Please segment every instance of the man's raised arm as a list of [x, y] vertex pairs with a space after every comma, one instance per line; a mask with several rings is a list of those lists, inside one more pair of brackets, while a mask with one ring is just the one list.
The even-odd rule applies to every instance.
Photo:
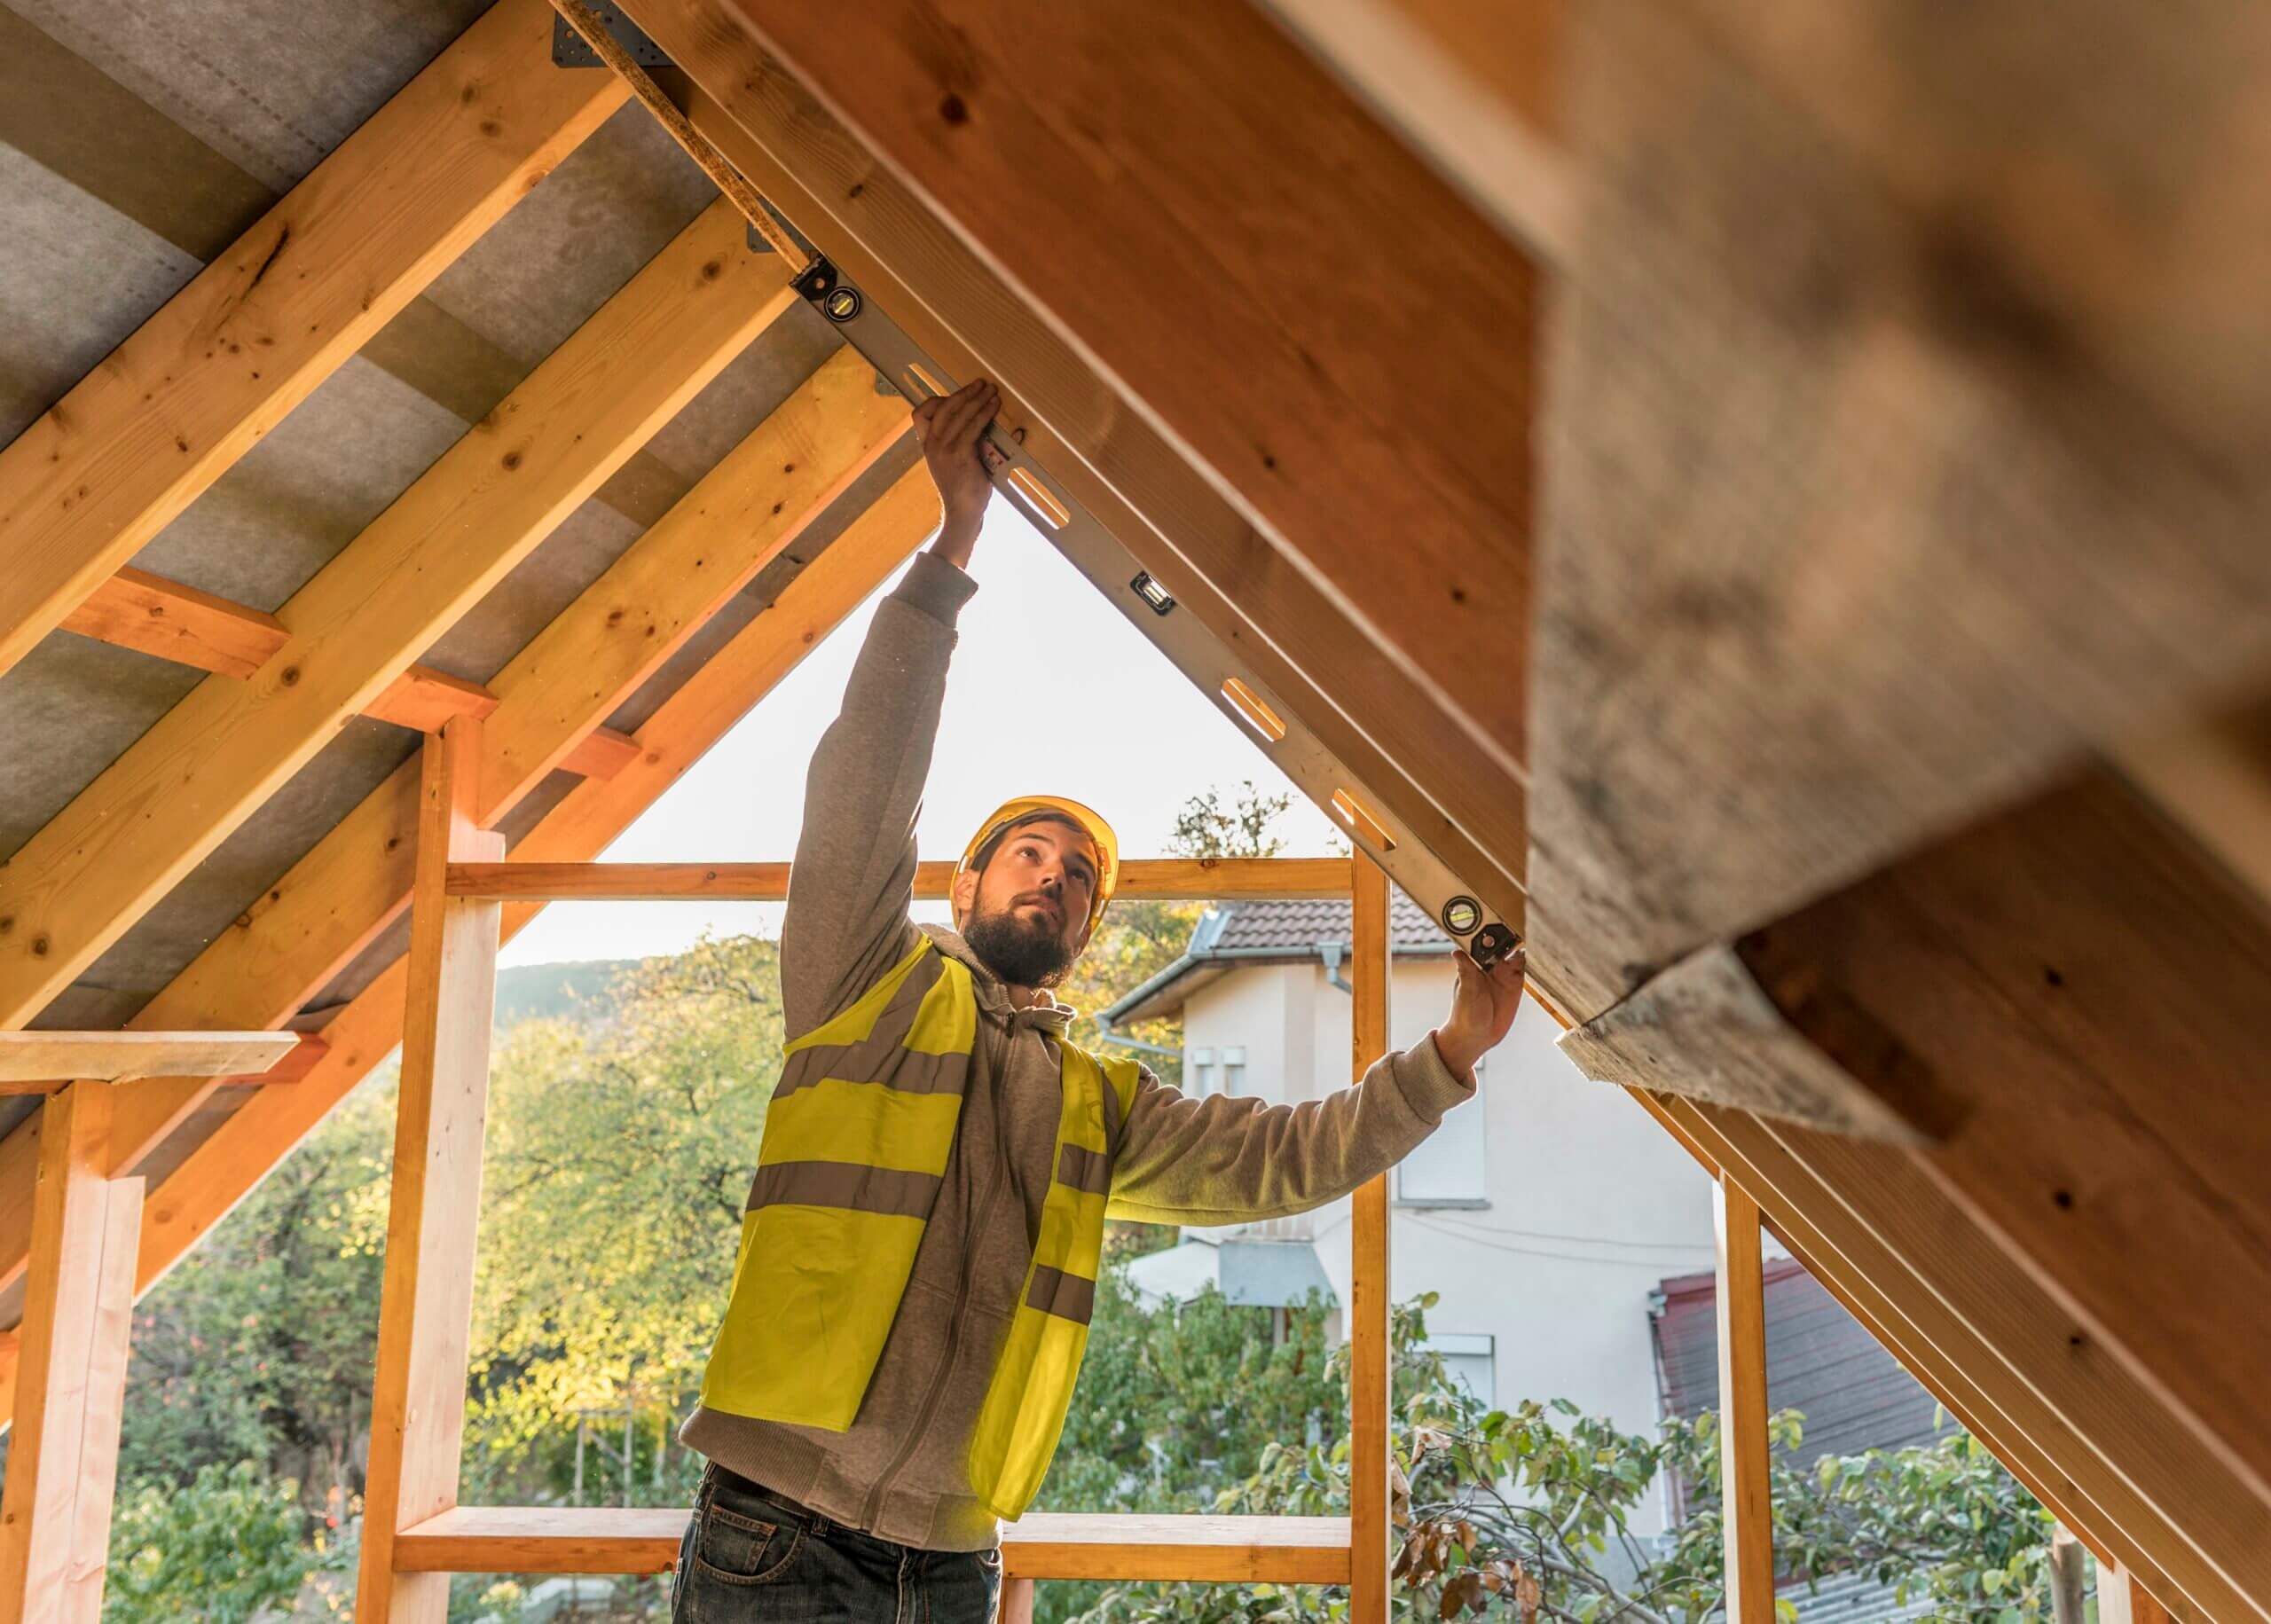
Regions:
[[782, 978], [785, 1024], [791, 1037], [811, 1030], [847, 1007], [915, 944], [908, 911], [917, 859], [913, 832], [930, 766], [959, 609], [977, 588], [965, 572], [991, 490], [978, 456], [979, 437], [999, 405], [998, 394], [982, 380], [947, 397], [926, 402], [915, 411], [915, 428], [942, 500], [945, 519], [939, 537], [879, 605], [848, 682], [839, 716], [822, 736], [812, 759], [782, 937]]

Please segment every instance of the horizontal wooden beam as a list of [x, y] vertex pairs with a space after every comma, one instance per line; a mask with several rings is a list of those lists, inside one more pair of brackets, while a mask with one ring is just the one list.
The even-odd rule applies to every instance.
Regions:
[[549, 59], [550, 8], [539, 0], [500, 0], [318, 165], [270, 211], [0, 453], [0, 553], [10, 563], [0, 581], [0, 671], [11, 667], [399, 311], [625, 99], [611, 74], [559, 71]]
[[[1004, 1573], [1012, 1579], [1184, 1581], [1205, 1582], [1346, 1584], [1349, 1571], [1348, 1520], [1332, 1517], [1096, 1516], [1034, 1513], [1004, 1527], [1002, 1543]], [[395, 1542], [398, 1572], [664, 1573], [673, 1567], [690, 1513], [675, 1508], [457, 1507], [403, 1531]]]
[[106, 580], [60, 624], [62, 630], [213, 673], [249, 679], [289, 640], [289, 632], [274, 616], [129, 566]]
[[[510, 861], [453, 864], [449, 872], [448, 894], [457, 897], [558, 901], [786, 900], [791, 866], [785, 862], [723, 863], [546, 863]], [[1324, 898], [1350, 895], [1349, 859], [1343, 858], [1270, 858], [1267, 859], [1130, 859], [1121, 862], [1117, 898], [1187, 902], [1222, 898]], [[926, 901], [947, 898], [955, 864], [927, 860], [918, 865], [913, 894]]]
[[290, 1032], [0, 1031], [0, 1093], [51, 1092], [79, 1078], [114, 1082], [164, 1076], [252, 1077], [267, 1072], [292, 1054], [302, 1040]]
[[[250, 679], [289, 639], [289, 632], [275, 616], [130, 567], [111, 578], [62, 625], [64, 630], [216, 674]], [[412, 664], [361, 709], [363, 716], [422, 733], [435, 733], [452, 717], [487, 718], [502, 702], [491, 687], [420, 664]], [[560, 766], [586, 776], [609, 777], [636, 749], [635, 743], [617, 729], [594, 729]]]

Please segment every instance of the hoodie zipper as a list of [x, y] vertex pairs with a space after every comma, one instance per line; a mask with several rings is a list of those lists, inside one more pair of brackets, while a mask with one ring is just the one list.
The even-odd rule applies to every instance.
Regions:
[[965, 1251], [946, 1347], [908, 1435], [873, 1487], [863, 1508], [862, 1526], [875, 1528], [884, 1496], [927, 1435], [948, 1380], [958, 1361], [980, 1243], [1008, 1174], [1009, 1148], [1002, 1136], [1002, 1118], [996, 1098], [994, 1167], [982, 1197]]

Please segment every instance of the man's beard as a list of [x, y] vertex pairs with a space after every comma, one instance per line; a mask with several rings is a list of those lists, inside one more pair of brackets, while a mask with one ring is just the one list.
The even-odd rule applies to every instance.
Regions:
[[963, 935], [974, 954], [1003, 981], [1014, 986], [1050, 987], [1061, 982], [1078, 953], [1045, 923], [1021, 920], [1012, 909], [971, 917]]

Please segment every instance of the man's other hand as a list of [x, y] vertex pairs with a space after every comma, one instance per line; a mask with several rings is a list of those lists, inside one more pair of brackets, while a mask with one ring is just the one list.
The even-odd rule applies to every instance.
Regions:
[[980, 377], [948, 396], [929, 398], [913, 410], [914, 429], [942, 502], [944, 522], [933, 551], [958, 568], [967, 569], [993, 488], [979, 448], [983, 433], [1000, 408], [1000, 390]]
[[1433, 1034], [1439, 1054], [1454, 1075], [1471, 1082], [1474, 1063], [1505, 1038], [1514, 1019], [1522, 996], [1527, 949], [1519, 948], [1485, 972], [1464, 949], [1455, 952], [1457, 979], [1450, 1016]]

